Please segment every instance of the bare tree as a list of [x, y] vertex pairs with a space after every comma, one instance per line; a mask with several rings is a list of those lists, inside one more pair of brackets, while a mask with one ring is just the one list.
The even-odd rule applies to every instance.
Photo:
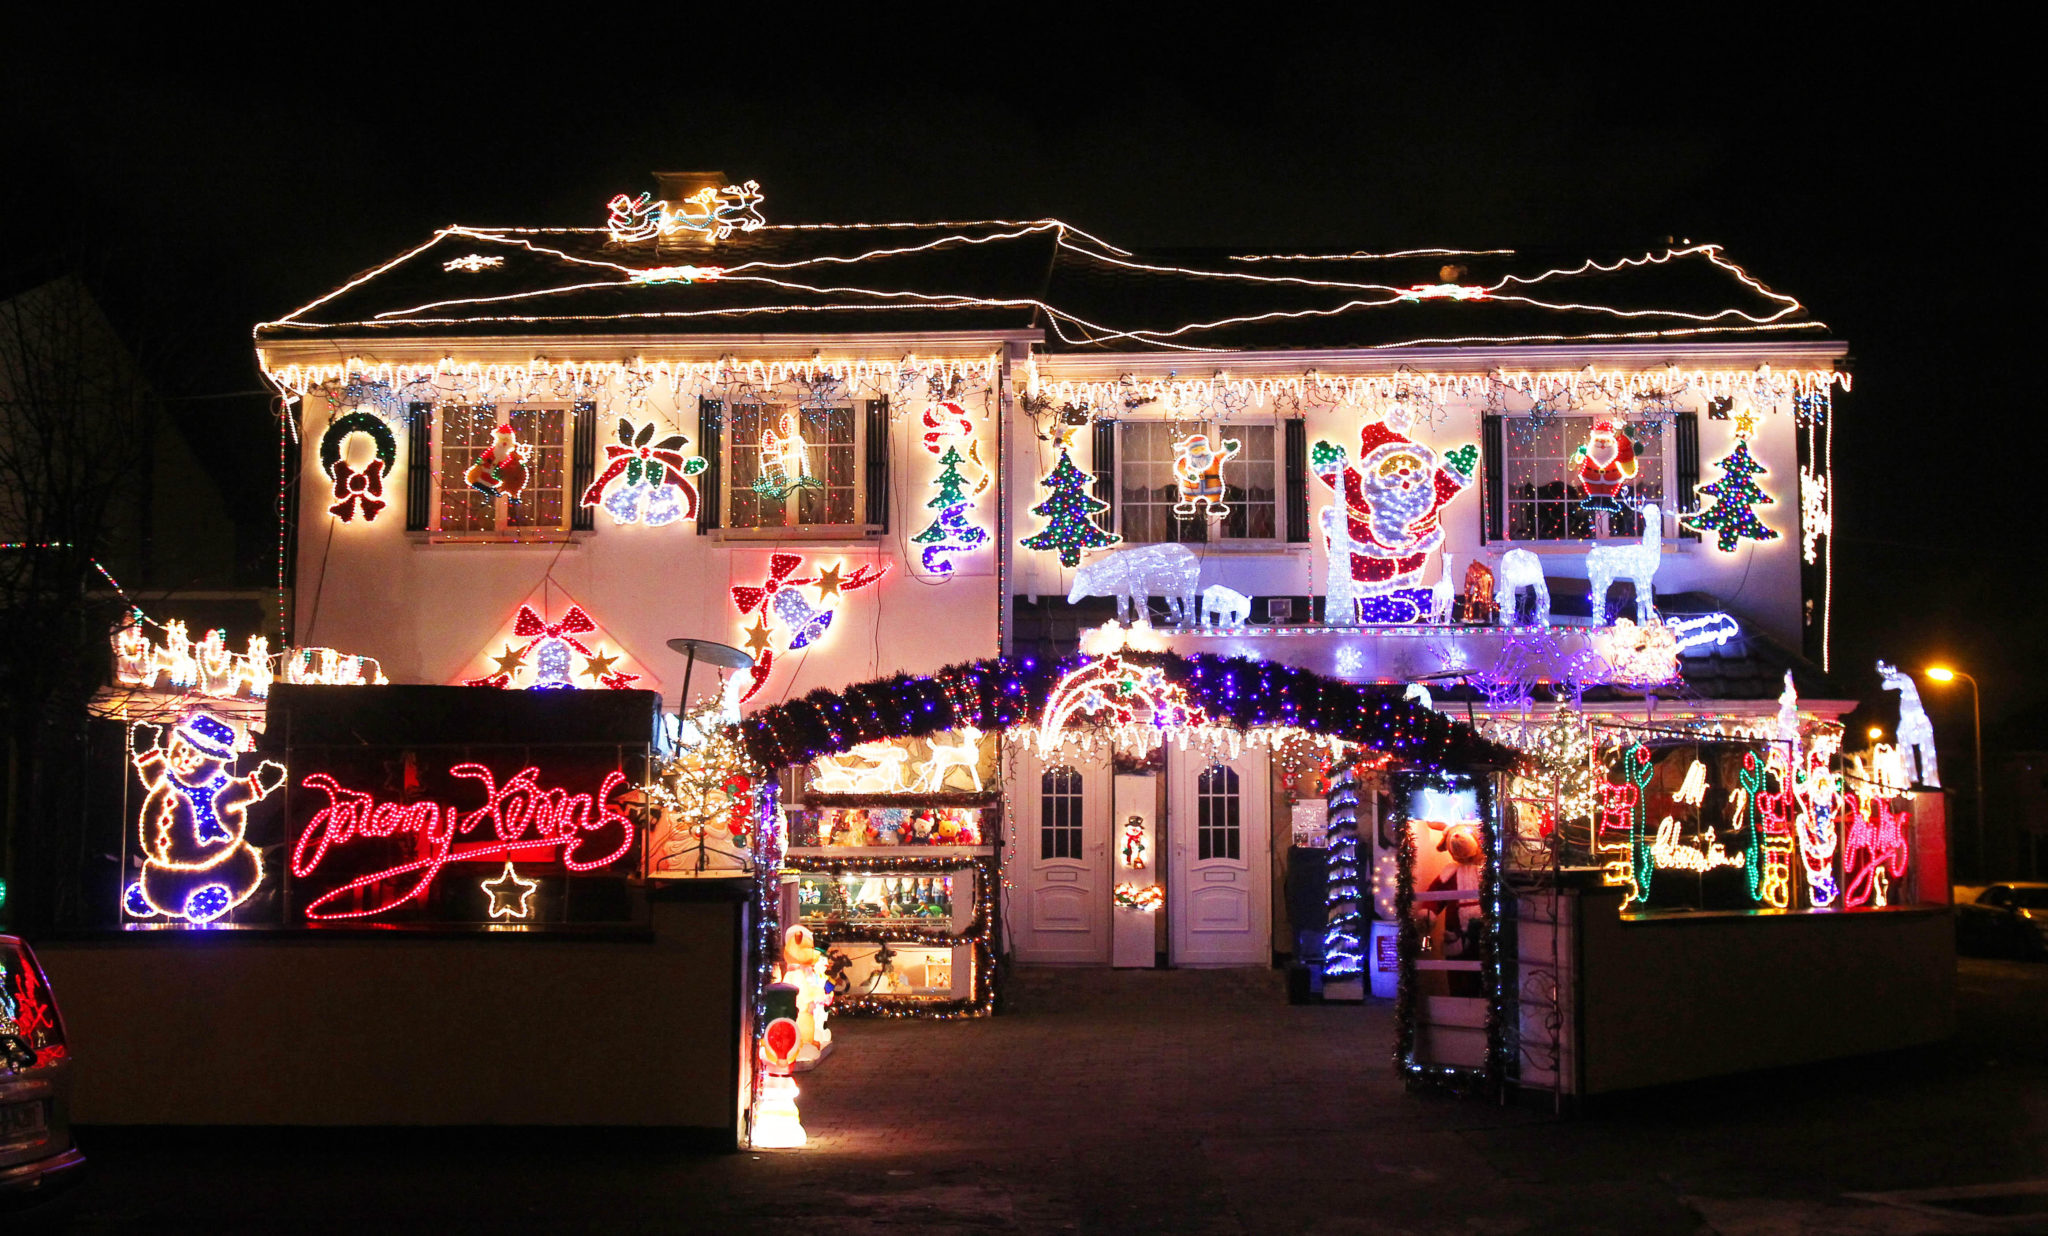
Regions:
[[144, 495], [153, 435], [164, 414], [156, 396], [80, 279], [51, 279], [0, 302], [0, 544], [0, 703], [0, 738], [5, 738], [4, 813], [0, 825], [12, 923], [42, 926], [80, 919], [79, 892], [90, 846], [83, 823], [83, 790], [87, 777], [87, 704], [106, 679], [109, 630], [122, 608], [99, 563], [136, 561], [143, 549], [147, 508]]

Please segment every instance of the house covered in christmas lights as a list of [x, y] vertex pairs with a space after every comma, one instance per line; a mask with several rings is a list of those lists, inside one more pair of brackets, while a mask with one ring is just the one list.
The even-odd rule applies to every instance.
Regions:
[[[392, 686], [281, 686], [260, 742], [288, 769], [274, 830], [277, 926], [639, 930], [672, 898], [738, 899], [746, 991], [781, 976], [796, 990], [738, 1011], [789, 1014], [770, 1068], [813, 1064], [830, 1044], [825, 1012], [981, 1015], [998, 999], [997, 964], [1297, 966], [1303, 993], [1341, 1001], [1403, 990], [1402, 1057], [1410, 1071], [1576, 1093], [1929, 1038], [1947, 1013], [1872, 1004], [1868, 966], [1935, 975], [1948, 926], [1911, 906], [1945, 899], [1938, 813], [1838, 758], [1859, 679], [1829, 672], [1829, 446], [1845, 348], [1803, 305], [1704, 243], [1569, 262], [1507, 250], [1143, 254], [1058, 222], [771, 223], [756, 185], [678, 174], [579, 227], [452, 227], [256, 331], [259, 363], [279, 392], [293, 469], [284, 533], [296, 564], [287, 644], [371, 658]], [[1793, 1029], [1658, 1048], [1652, 1005], [1708, 1004], [1707, 1027], [1778, 1005], [1788, 1028], [1814, 999], [1871, 1010], [1850, 1043], [1811, 1044]], [[1670, 946], [1712, 959], [1711, 993], [1657, 959]], [[142, 899], [135, 921], [174, 926], [183, 910]], [[1865, 959], [1827, 968], [1852, 929]]]

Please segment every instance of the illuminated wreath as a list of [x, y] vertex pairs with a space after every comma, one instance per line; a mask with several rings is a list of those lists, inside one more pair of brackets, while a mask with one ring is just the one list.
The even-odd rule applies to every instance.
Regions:
[[[397, 449], [395, 435], [383, 419], [369, 412], [357, 410], [335, 418], [322, 436], [319, 447], [322, 468], [332, 483], [335, 502], [328, 510], [345, 522], [352, 521], [359, 510], [365, 522], [373, 521], [386, 504], [382, 499], [383, 478], [395, 464]], [[359, 472], [342, 459], [343, 444], [354, 433], [363, 433], [372, 439], [376, 458]]]
[[386, 471], [395, 466], [397, 450], [396, 438], [388, 423], [373, 413], [357, 410], [333, 419], [323, 435], [319, 447], [322, 470], [331, 478], [341, 460], [343, 445], [349, 436], [358, 432], [366, 434], [372, 439], [377, 459], [382, 462]]

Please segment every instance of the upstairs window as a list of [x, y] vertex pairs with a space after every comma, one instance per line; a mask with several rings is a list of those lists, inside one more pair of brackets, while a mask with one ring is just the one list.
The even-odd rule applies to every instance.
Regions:
[[[569, 407], [522, 407], [505, 412], [485, 405], [442, 405], [435, 423], [436, 492], [434, 532], [483, 534], [561, 531], [569, 529], [568, 473], [571, 467], [571, 430], [574, 414]], [[472, 483], [490, 463], [503, 464], [506, 444], [502, 429], [509, 428], [511, 440], [523, 448], [523, 484], [516, 499]]]
[[734, 404], [727, 410], [724, 427], [724, 528], [736, 531], [826, 527], [860, 529], [864, 517], [863, 418], [852, 405]]
[[[1283, 539], [1281, 505], [1283, 473], [1275, 426], [1126, 420], [1118, 425], [1116, 528], [1127, 542], [1269, 542]], [[1240, 450], [1220, 466], [1220, 500], [1228, 510], [1219, 520], [1208, 517], [1206, 497], [1184, 502], [1175, 469], [1177, 444], [1193, 434], [1204, 434], [1212, 445], [1227, 439], [1238, 441]]]
[[1576, 468], [1575, 453], [1591, 436], [1596, 418], [1589, 416], [1560, 416], [1540, 426], [1524, 418], [1504, 417], [1499, 442], [1500, 493], [1505, 539], [1512, 541], [1560, 541], [1639, 536], [1644, 529], [1638, 507], [1654, 502], [1668, 515], [1675, 509], [1666, 501], [1665, 441], [1668, 426], [1653, 434], [1635, 425], [1625, 426], [1633, 444], [1634, 475], [1615, 491], [1612, 509], [1605, 509], [1601, 494], [1590, 495]]

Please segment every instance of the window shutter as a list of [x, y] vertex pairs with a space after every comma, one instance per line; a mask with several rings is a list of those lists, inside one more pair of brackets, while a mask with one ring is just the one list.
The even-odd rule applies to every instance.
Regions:
[[1116, 487], [1117, 421], [1097, 420], [1092, 427], [1091, 471], [1093, 478], [1093, 497], [1110, 504], [1098, 520], [1099, 526], [1112, 531], [1117, 529]]
[[698, 451], [707, 462], [706, 470], [699, 474], [700, 494], [697, 534], [703, 535], [721, 526], [724, 494], [722, 480], [723, 465], [722, 422], [723, 405], [718, 401], [699, 398]]
[[1482, 422], [1483, 437], [1482, 454], [1482, 506], [1481, 544], [1505, 539], [1505, 461], [1503, 417], [1496, 415], [1485, 415]]
[[595, 508], [582, 505], [582, 496], [594, 478], [597, 451], [596, 432], [596, 404], [585, 400], [574, 405], [572, 419], [570, 484], [566, 499], [571, 511], [570, 527], [572, 531], [590, 531], [594, 529]]
[[[1698, 413], [1687, 411], [1676, 414], [1673, 424], [1674, 455], [1672, 473], [1673, 494], [1667, 495], [1667, 503], [1680, 513], [1691, 514], [1699, 510], [1697, 490], [1700, 478]], [[1700, 540], [1700, 532], [1680, 524], [1678, 535], [1685, 539]]]
[[887, 398], [866, 401], [864, 477], [865, 497], [865, 523], [885, 533], [889, 530], [889, 423]]
[[1307, 481], [1307, 449], [1305, 420], [1291, 419], [1284, 422], [1286, 520], [1285, 539], [1291, 543], [1308, 543], [1310, 539]]
[[432, 490], [431, 483], [435, 465], [431, 455], [431, 421], [433, 405], [425, 402], [411, 402], [408, 407], [407, 430], [407, 478], [405, 527], [407, 531], [424, 531], [429, 528], [430, 508]]

